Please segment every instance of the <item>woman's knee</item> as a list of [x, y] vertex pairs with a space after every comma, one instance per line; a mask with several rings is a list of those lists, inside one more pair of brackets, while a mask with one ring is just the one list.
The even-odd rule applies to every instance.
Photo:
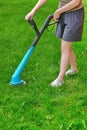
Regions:
[[72, 47], [72, 43], [71, 42], [63, 41], [62, 39], [61, 49], [62, 53], [66, 53], [67, 51], [71, 51]]

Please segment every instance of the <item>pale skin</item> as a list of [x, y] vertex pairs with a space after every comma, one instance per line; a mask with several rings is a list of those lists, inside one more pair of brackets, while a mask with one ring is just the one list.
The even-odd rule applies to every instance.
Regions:
[[[58, 75], [58, 79], [61, 81], [65, 80], [64, 79], [64, 76], [69, 64], [71, 65], [71, 69], [75, 71], [79, 71], [78, 70], [76, 63], [76, 58], [74, 52], [72, 48], [72, 42], [68, 42], [68, 41], [61, 40], [61, 58], [60, 71]], [[78, 6], [81, 1], [82, 0], [73, 0], [64, 6], [58, 9], [54, 12], [54, 18], [52, 19], [56, 20], [59, 19], [59, 18], [61, 14], [70, 10]], [[29, 18], [31, 18], [36, 14], [34, 13], [48, 1], [46, 0], [39, 0], [32, 10], [25, 16], [25, 20], [28, 21]]]

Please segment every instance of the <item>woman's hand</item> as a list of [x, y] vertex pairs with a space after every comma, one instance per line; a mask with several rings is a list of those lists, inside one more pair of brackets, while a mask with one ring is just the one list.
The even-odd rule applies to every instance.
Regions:
[[33, 18], [34, 14], [34, 12], [33, 11], [29, 12], [25, 17], [26, 22], [27, 21], [31, 18]]
[[55, 21], [59, 19], [60, 18], [60, 14], [61, 14], [58, 8], [54, 13], [54, 18], [53, 18]]

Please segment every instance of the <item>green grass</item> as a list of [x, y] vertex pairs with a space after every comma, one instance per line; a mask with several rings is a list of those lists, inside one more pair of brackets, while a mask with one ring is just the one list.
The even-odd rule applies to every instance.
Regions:
[[[32, 9], [32, 8], [36, 2], [36, 0], [34, 2], [27, 0], [26, 1], [22, 0], [14, 0], [16, 1], [8, 0], [1, 0], [0, 3], [0, 130], [87, 130], [87, 33], [87, 25], [86, 27], [87, 19], [85, 14], [85, 23], [83, 39], [82, 43], [77, 43], [73, 45], [74, 49], [76, 53], [78, 66], [80, 71], [79, 75], [72, 77], [65, 77], [65, 84], [61, 87], [56, 89], [49, 87], [49, 83], [56, 78], [59, 71], [60, 57], [60, 42], [54, 35], [55, 30], [49, 32], [45, 31], [28, 62], [22, 74], [22, 78], [28, 82], [25, 86], [21, 86], [13, 87], [9, 85], [11, 77], [17, 66], [35, 38], [35, 33], [32, 28], [28, 24], [28, 23], [23, 20], [28, 11]], [[43, 22], [49, 14], [54, 12], [57, 7], [57, 2], [52, 0], [40, 10], [37, 12], [34, 18], [39, 26], [39, 28], [42, 26]], [[84, 0], [85, 6], [85, 11], [87, 15], [87, 1]], [[54, 8], [52, 7], [54, 3]]]

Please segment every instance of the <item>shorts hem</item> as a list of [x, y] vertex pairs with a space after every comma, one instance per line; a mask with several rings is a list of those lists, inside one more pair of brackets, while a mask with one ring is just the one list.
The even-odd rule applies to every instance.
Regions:
[[81, 39], [74, 39], [76, 40], [70, 39], [62, 38], [62, 40], [70, 42], [79, 42], [83, 40]]
[[71, 39], [71, 40], [64, 38], [63, 38], [60, 36], [55, 36], [58, 38], [68, 42], [78, 42], [82, 41], [82, 39], [78, 39], [74, 40]]

